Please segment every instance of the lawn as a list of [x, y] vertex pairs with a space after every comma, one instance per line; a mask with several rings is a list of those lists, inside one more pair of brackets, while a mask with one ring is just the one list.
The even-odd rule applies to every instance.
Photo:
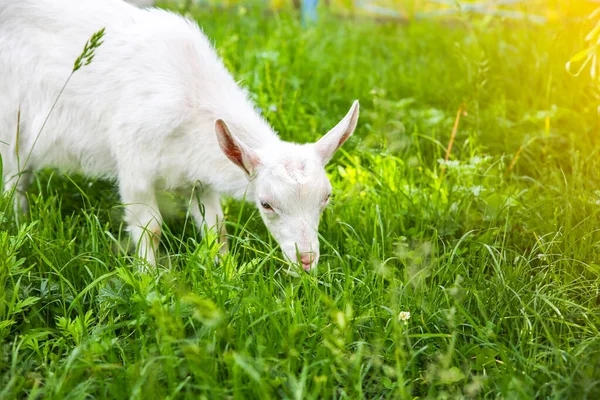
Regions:
[[[564, 22], [535, 25], [489, 19], [430, 20], [399, 24], [324, 15], [315, 26], [302, 27], [296, 16], [235, 7], [227, 11], [193, 11], [235, 77], [248, 87], [268, 120], [285, 139], [303, 142], [319, 138], [343, 116], [355, 98], [362, 102], [357, 132], [327, 167], [335, 192], [321, 223], [321, 260], [317, 270], [307, 274], [286, 265], [253, 206], [225, 200], [231, 253], [215, 265], [216, 238], [202, 238], [183, 209], [169, 208], [157, 271], [142, 274], [133, 267], [115, 184], [47, 171], [39, 173], [30, 194], [31, 216], [17, 225], [9, 195], [0, 201], [0, 398], [81, 399], [282, 398], [600, 398], [600, 180], [598, 86], [586, 76], [571, 77], [564, 65], [582, 46], [589, 25]], [[458, 124], [448, 161], [444, 161], [457, 118]]]

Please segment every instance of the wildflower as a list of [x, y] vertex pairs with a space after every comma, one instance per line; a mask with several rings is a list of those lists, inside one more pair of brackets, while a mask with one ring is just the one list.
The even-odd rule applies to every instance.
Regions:
[[269, 111], [274, 112], [278, 111], [277, 110], [277, 106], [275, 105], [270, 105], [269, 107]]
[[483, 160], [483, 158], [479, 156], [472, 156], [470, 160], [470, 164], [475, 165], [476, 165], [480, 164]]
[[489, 161], [491, 157], [489, 156], [482, 156], [484, 157], [478, 156], [473, 156], [469, 161], [470, 164], [474, 166], [478, 166], [483, 163]]
[[411, 313], [408, 311], [403, 311], [399, 313], [398, 318], [405, 324], [407, 324], [409, 319], [410, 319]]
[[485, 188], [480, 185], [476, 185], [471, 187], [470, 190], [476, 198], [477, 197], [479, 196], [481, 192], [485, 190]]
[[438, 159], [438, 163], [441, 165], [446, 166], [449, 168], [455, 168], [460, 166], [460, 161], [458, 160], [450, 160]]

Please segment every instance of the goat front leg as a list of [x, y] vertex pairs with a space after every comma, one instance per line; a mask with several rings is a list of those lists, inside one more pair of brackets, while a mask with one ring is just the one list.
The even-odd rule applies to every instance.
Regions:
[[220, 195], [209, 189], [203, 189], [196, 186], [193, 190], [191, 199], [190, 212], [195, 221], [196, 225], [203, 234], [207, 229], [217, 234], [221, 245], [219, 252], [224, 255], [228, 250], [227, 234], [224, 222], [224, 215], [220, 201]]
[[125, 207], [125, 220], [134, 243], [136, 247], [137, 256], [141, 259], [146, 261], [151, 266], [156, 266], [156, 253], [159, 247], [161, 232], [162, 217], [159, 210], [154, 186], [152, 182], [136, 176], [137, 179], [120, 180], [120, 186], [121, 200]]

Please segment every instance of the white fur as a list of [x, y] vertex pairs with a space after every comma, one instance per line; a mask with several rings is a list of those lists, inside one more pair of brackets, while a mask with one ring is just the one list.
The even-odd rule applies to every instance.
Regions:
[[[156, 198], [156, 190], [197, 190], [205, 213], [193, 201], [190, 211], [199, 226], [222, 230], [223, 213], [220, 204], [221, 195], [244, 197], [256, 203], [267, 226], [289, 260], [296, 260], [298, 253], [306, 270], [316, 265], [319, 253], [317, 231], [319, 220], [330, 186], [323, 166], [354, 130], [358, 116], [357, 101], [343, 120], [317, 143], [302, 145], [282, 141], [255, 110], [245, 91], [238, 86], [196, 24], [175, 14], [157, 9], [139, 9], [120, 0], [0, 0], [0, 142], [0, 151], [4, 165], [5, 190], [17, 189], [18, 206], [25, 210], [27, 205], [24, 193], [31, 179], [30, 171], [48, 167], [77, 172], [93, 177], [118, 180], [125, 216], [140, 256], [153, 263], [162, 221]], [[104, 26], [107, 32], [91, 63], [74, 73], [42, 130], [42, 126], [87, 39]], [[260, 202], [269, 202], [274, 211], [264, 209]], [[24, 161], [30, 152], [30, 157], [24, 170]], [[17, 145], [17, 125], [20, 131]]]

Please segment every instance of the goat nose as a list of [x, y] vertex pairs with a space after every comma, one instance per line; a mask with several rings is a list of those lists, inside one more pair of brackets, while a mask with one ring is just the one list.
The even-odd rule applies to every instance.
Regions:
[[311, 267], [311, 265], [315, 259], [315, 254], [313, 253], [304, 253], [300, 255], [300, 260], [305, 271], [309, 271]]

